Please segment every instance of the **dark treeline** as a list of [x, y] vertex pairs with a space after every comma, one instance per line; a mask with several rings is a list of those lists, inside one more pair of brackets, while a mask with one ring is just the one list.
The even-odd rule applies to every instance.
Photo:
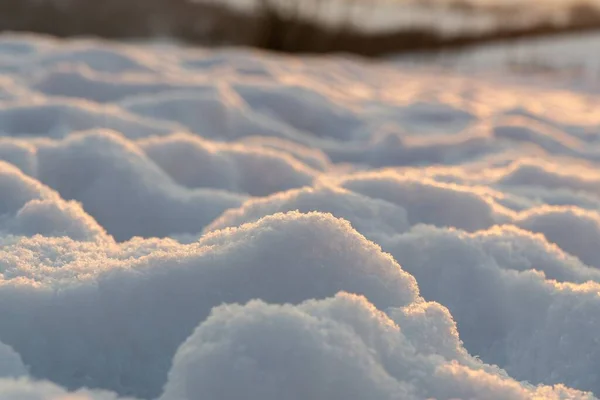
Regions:
[[[303, 53], [346, 52], [369, 56], [374, 56], [411, 51], [426, 51], [465, 46], [498, 40], [600, 29], [600, 11], [582, 3], [571, 9], [569, 23], [559, 26], [548, 22], [517, 29], [510, 25], [484, 34], [474, 35], [467, 34], [449, 37], [426, 28], [406, 28], [379, 33], [366, 33], [355, 27], [350, 21], [331, 27], [289, 11], [283, 12], [276, 2], [282, 0], [258, 0], [258, 10], [252, 14], [239, 12], [220, 4], [179, 0], [34, 0], [0, 0], [0, 31], [33, 31], [62, 37], [73, 36], [96, 36], [108, 38], [137, 38], [168, 37], [194, 44], [252, 46], [280, 52]], [[316, 7], [325, 0], [312, 0], [312, 4]], [[505, 12], [503, 18], [510, 18], [510, 13]], [[463, 3], [457, 2], [457, 8]]]
[[233, 12], [222, 6], [206, 4], [196, 4], [186, 0], [7, 0], [0, 0], [0, 31], [27, 31], [50, 34], [61, 37], [80, 36], [97, 36], [107, 38], [132, 38], [169, 37], [193, 43], [211, 44], [234, 43], [245, 40], [251, 41], [256, 28], [252, 24], [254, 19], [242, 14]]

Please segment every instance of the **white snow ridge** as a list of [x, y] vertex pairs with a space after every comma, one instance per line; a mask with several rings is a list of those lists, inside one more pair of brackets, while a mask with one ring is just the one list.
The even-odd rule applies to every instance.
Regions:
[[92, 40], [61, 40], [38, 36], [0, 34], [0, 400], [215, 400], [594, 399], [600, 396], [600, 131], [599, 96], [592, 90], [554, 88], [551, 82], [522, 83], [502, 79], [336, 57], [290, 57], [239, 49], [203, 50], [163, 44], [121, 44]]

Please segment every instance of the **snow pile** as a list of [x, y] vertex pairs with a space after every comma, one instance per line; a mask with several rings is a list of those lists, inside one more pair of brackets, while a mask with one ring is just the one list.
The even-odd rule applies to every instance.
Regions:
[[[525, 399], [540, 396], [546, 398], [577, 398], [580, 394], [562, 387], [534, 387], [519, 384], [493, 368], [483, 365], [465, 353], [460, 346], [452, 320], [446, 310], [437, 303], [422, 303], [390, 310], [390, 317], [376, 309], [363, 298], [341, 293], [333, 299], [306, 302], [298, 306], [272, 306], [256, 300], [244, 306], [223, 306], [214, 310], [213, 314], [196, 330], [180, 348], [174, 359], [174, 364], [163, 398], [203, 398], [228, 399], [242, 396], [255, 399], [354, 398], [360, 399], [487, 398], [502, 399], [506, 398]], [[223, 376], [229, 377], [240, 384], [227, 386], [220, 383]]]
[[[251, 399], [593, 399], [600, 395], [600, 347], [595, 333], [600, 327], [600, 189], [598, 96], [537, 86], [525, 86], [340, 58], [292, 58], [233, 49], [216, 52], [161, 44], [133, 45], [2, 35], [0, 43], [0, 398], [20, 400], [229, 399], [241, 397]], [[9, 51], [17, 45], [28, 51]]]

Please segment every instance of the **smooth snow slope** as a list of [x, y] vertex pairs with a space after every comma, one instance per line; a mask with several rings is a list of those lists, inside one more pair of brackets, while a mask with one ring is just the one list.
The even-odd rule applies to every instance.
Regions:
[[90, 40], [64, 41], [32, 35], [4, 35], [0, 37], [0, 399], [29, 400], [111, 399], [208, 400], [405, 399], [591, 399], [600, 395], [600, 252], [600, 129], [599, 96], [592, 91], [565, 90], [562, 83], [525, 84], [339, 57], [313, 58], [282, 57], [243, 49], [203, 50], [160, 44], [135, 46]]

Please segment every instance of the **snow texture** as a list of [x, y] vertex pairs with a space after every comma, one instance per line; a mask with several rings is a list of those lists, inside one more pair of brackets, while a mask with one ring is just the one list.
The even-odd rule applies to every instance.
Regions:
[[600, 252], [600, 115], [595, 111], [600, 99], [592, 90], [566, 90], [557, 82], [521, 82], [339, 57], [290, 57], [242, 49], [202, 50], [170, 44], [119, 44], [94, 40], [62, 40], [32, 35], [1, 34], [0, 45], [0, 398], [15, 400], [178, 400], [246, 398], [250, 400], [351, 399], [593, 399], [600, 396]]

